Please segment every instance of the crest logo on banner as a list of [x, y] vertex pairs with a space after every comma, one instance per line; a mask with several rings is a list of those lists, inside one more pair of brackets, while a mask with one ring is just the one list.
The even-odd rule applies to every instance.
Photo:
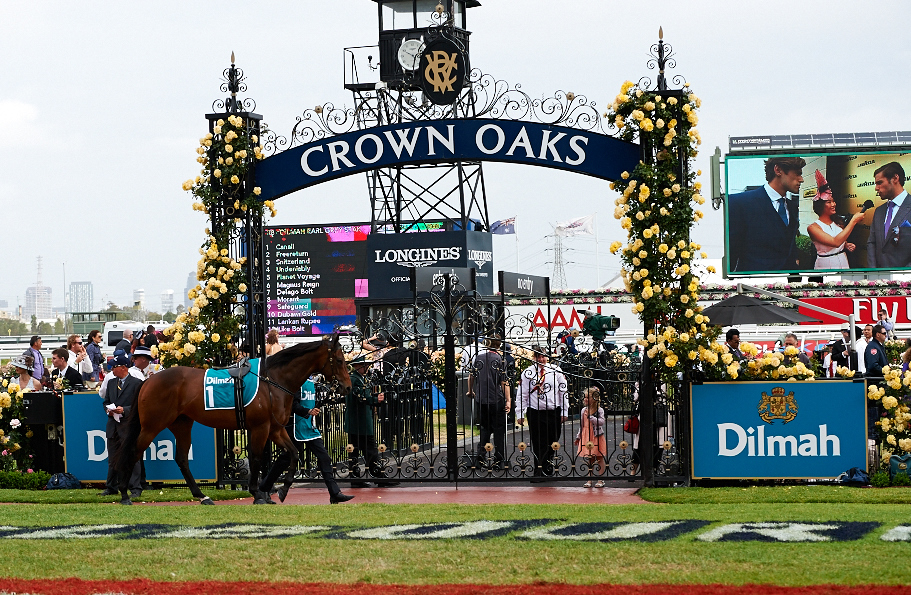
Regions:
[[423, 74], [421, 81], [424, 94], [433, 103], [439, 105], [448, 105], [453, 103], [457, 98], [463, 87], [466, 74], [466, 63], [464, 50], [452, 41], [444, 38], [439, 38], [427, 44], [422, 54]]
[[782, 419], [785, 425], [797, 416], [798, 410], [798, 406], [794, 398], [794, 392], [792, 391], [786, 395], [783, 387], [773, 387], [771, 396], [764, 392], [761, 393], [762, 397], [758, 407], [759, 417], [767, 423], [772, 424], [774, 419]]

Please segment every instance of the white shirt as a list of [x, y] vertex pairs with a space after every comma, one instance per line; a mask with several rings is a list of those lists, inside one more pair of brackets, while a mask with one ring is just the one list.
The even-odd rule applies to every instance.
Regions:
[[87, 353], [83, 360], [77, 364], [76, 360], [78, 356], [75, 352], [68, 350], [69, 355], [68, 358], [68, 366], [71, 367], [80, 373], [91, 374], [93, 370], [92, 364]]
[[[776, 192], [768, 183], [764, 184], [764, 188], [768, 195], [776, 212], [778, 212], [780, 200], [786, 198], [786, 195], [783, 197]], [[788, 220], [788, 224], [790, 223], [789, 219], [790, 215], [787, 208], [787, 202], [785, 202], [785, 210], [787, 214]]]
[[857, 367], [859, 372], [864, 373], [866, 372], [865, 361], [864, 355], [866, 351], [867, 344], [867, 340], [862, 336], [855, 342], [855, 348], [858, 355], [857, 361], [858, 363]]
[[[99, 389], [99, 396], [103, 399], [105, 396], [108, 383], [113, 379], [116, 379], [113, 373], [107, 373], [105, 376]], [[138, 368], [134, 366], [128, 368], [128, 373], [133, 376], [143, 381], [148, 377]], [[148, 368], [152, 367], [151, 363]]]
[[539, 364], [535, 363], [522, 371], [516, 399], [516, 419], [525, 419], [525, 411], [529, 408], [539, 410], [554, 410], [560, 408], [562, 416], [568, 416], [567, 382], [565, 377], [559, 369], [550, 364], [543, 364], [544, 380], [539, 389], [534, 388], [539, 384]]

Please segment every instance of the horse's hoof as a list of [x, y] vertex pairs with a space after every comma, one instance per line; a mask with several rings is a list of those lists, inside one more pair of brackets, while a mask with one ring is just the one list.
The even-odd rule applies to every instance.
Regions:
[[214, 505], [214, 502], [207, 496], [200, 501], [200, 504], [205, 505]]
[[282, 486], [278, 489], [277, 494], [281, 502], [284, 502], [286, 497], [288, 493], [288, 488]]

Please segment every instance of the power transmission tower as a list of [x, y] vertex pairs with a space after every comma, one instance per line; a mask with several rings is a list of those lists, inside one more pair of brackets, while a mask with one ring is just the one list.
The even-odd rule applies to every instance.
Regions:
[[558, 233], [554, 233], [554, 267], [551, 279], [551, 287], [554, 289], [565, 289], [566, 285], [563, 256], [562, 235]]

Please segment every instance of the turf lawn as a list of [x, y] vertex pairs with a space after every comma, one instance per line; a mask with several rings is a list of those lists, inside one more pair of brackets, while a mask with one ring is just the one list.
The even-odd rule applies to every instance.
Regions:
[[[783, 585], [839, 584], [911, 584], [911, 543], [886, 543], [878, 538], [890, 528], [909, 521], [910, 489], [862, 489], [815, 487], [645, 489], [642, 496], [661, 505], [411, 505], [347, 504], [339, 506], [236, 506], [124, 507], [110, 503], [57, 504], [82, 498], [81, 492], [66, 501], [67, 493], [31, 493], [36, 504], [0, 505], [0, 525], [52, 526], [114, 523], [200, 526], [230, 523], [329, 525], [346, 529], [400, 524], [517, 519], [551, 519], [566, 522], [630, 522], [691, 519], [711, 521], [709, 527], [662, 542], [536, 542], [519, 540], [510, 535], [481, 540], [379, 541], [340, 540], [303, 536], [284, 539], [151, 539], [129, 540], [110, 538], [29, 541], [0, 538], [0, 555], [7, 561], [0, 575], [23, 578], [81, 577], [87, 579], [122, 579], [141, 577], [157, 580], [252, 580], [351, 583], [356, 582], [414, 584], [461, 583], [509, 584], [538, 582], [593, 583], [769, 583]], [[699, 542], [693, 536], [723, 523], [763, 521], [875, 521], [881, 526], [857, 541], [826, 543]], [[13, 493], [0, 491], [0, 501], [11, 502]]]

